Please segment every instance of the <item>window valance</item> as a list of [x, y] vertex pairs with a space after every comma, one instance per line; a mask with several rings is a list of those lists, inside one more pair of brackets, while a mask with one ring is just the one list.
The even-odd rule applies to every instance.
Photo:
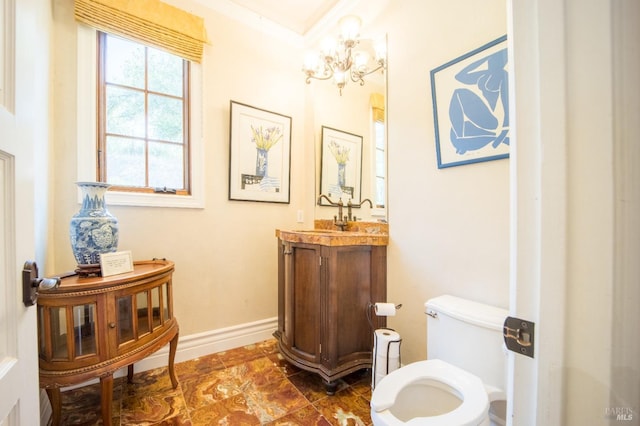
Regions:
[[372, 109], [374, 121], [385, 123], [385, 99], [383, 94], [379, 93], [372, 93], [370, 97], [370, 101]]
[[203, 46], [207, 41], [206, 32], [203, 18], [196, 16], [185, 11], [157, 0], [75, 0], [75, 16], [78, 21], [85, 23], [99, 30], [132, 39], [170, 52], [191, 61], [202, 62]]

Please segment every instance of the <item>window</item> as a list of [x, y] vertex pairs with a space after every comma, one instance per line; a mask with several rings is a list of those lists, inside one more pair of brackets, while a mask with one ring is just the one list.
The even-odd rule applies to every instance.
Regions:
[[386, 215], [386, 207], [387, 187], [386, 176], [387, 172], [386, 149], [385, 99], [385, 96], [381, 93], [372, 93], [370, 96], [372, 129], [372, 174], [373, 178], [372, 185], [375, 196], [374, 202], [375, 208], [371, 215], [385, 217]]
[[385, 209], [386, 191], [386, 157], [385, 122], [375, 120], [374, 123], [375, 149], [375, 207], [378, 209]]
[[150, 192], [167, 192], [185, 195], [190, 193], [189, 136], [189, 62], [179, 57], [163, 51], [98, 31], [98, 107], [97, 176], [99, 181], [110, 183], [115, 190]]
[[[188, 96], [189, 114], [184, 116], [189, 128], [188, 156], [185, 160], [189, 167], [189, 181], [190, 193], [176, 195], [171, 193], [155, 193], [152, 189], [132, 191], [125, 187], [111, 187], [106, 196], [107, 204], [112, 205], [188, 208], [204, 208], [204, 152], [202, 102], [202, 65], [196, 62], [190, 62], [188, 68], [189, 87]], [[85, 25], [77, 25], [77, 48], [78, 56], [76, 73], [77, 77], [77, 181], [94, 181], [98, 179], [96, 146], [98, 146], [98, 108], [97, 89], [99, 80], [98, 63], [96, 59], [98, 55], [97, 30]], [[80, 190], [77, 199], [82, 203]]]

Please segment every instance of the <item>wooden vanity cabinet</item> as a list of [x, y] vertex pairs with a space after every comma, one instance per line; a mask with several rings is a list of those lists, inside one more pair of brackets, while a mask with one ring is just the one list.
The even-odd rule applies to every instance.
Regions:
[[111, 425], [111, 404], [113, 389], [113, 372], [127, 366], [129, 381], [133, 374], [133, 364], [168, 344], [170, 345], [168, 358], [169, 374], [174, 388], [179, 385], [173, 368], [179, 332], [178, 323], [173, 314], [172, 284], [173, 262], [162, 260], [134, 262], [134, 271], [108, 277], [80, 277], [76, 275], [63, 278], [59, 287], [40, 291], [38, 299], [39, 386], [46, 389], [52, 408], [52, 425], [59, 425], [61, 420], [61, 393], [60, 388], [99, 378], [101, 383], [101, 402], [103, 425]]
[[376, 317], [370, 303], [386, 301], [386, 246], [358, 245], [332, 246], [285, 241], [278, 239], [278, 329], [274, 334], [278, 342], [280, 352], [286, 360], [303, 369], [317, 373], [324, 379], [328, 393], [332, 393], [337, 385], [336, 380], [359, 369], [370, 368], [372, 363], [373, 331], [386, 325], [386, 317]]

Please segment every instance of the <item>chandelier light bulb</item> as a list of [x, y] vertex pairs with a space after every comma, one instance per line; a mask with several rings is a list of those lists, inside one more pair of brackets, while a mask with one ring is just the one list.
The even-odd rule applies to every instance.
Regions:
[[304, 66], [303, 70], [308, 73], [308, 72], [312, 72], [314, 73], [319, 69], [320, 59], [317, 52], [307, 52], [306, 56], [305, 57]]
[[374, 41], [375, 60], [379, 63], [383, 63], [386, 62], [387, 49], [387, 45], [386, 40], [383, 36]]
[[322, 40], [320, 50], [324, 57], [331, 57], [335, 56], [337, 48], [337, 43], [335, 39], [331, 37], [326, 37]]
[[334, 71], [334, 80], [339, 90], [340, 95], [342, 95], [342, 90], [345, 85], [347, 81], [347, 74], [344, 72], [340, 71], [336, 71], [335, 73]]
[[369, 54], [363, 51], [358, 51], [354, 53], [353, 60], [353, 65], [355, 69], [358, 73], [362, 73], [366, 72], [367, 68], [367, 64], [369, 60]]
[[340, 19], [338, 23], [340, 30], [341, 36], [345, 43], [349, 42], [353, 42], [358, 39], [361, 25], [361, 19], [354, 15], [349, 15]]

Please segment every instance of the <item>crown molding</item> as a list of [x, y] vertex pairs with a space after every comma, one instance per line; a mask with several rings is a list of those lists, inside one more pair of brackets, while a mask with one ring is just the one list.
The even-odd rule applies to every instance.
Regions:
[[277, 23], [230, 0], [193, 0], [207, 8], [239, 22], [249, 27], [297, 47], [304, 47], [304, 37], [300, 34]]

